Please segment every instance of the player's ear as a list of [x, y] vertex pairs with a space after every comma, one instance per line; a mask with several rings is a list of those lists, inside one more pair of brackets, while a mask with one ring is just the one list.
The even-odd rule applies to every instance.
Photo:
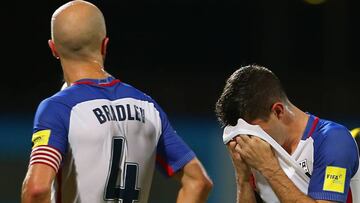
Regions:
[[285, 108], [284, 104], [281, 102], [277, 102], [273, 104], [271, 108], [271, 112], [279, 119], [280, 119], [284, 116]]
[[102, 42], [101, 47], [101, 53], [103, 56], [104, 57], [105, 57], [108, 44], [109, 40], [109, 38], [107, 37], [105, 37]]
[[48, 42], [48, 44], [54, 57], [58, 59], [59, 59], [59, 54], [57, 52], [54, 41], [51, 39], [49, 39]]

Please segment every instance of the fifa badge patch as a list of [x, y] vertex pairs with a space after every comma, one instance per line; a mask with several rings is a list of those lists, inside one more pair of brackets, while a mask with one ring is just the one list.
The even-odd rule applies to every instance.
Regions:
[[40, 131], [39, 131], [33, 134], [32, 139], [32, 146], [33, 144], [32, 148], [34, 148], [41, 145], [48, 145], [49, 140], [51, 132], [51, 130], [42, 130]]
[[344, 193], [344, 189], [346, 177], [346, 168], [337, 167], [331, 166], [327, 166], [326, 168], [324, 180], [323, 190], [328, 191], [343, 193]]

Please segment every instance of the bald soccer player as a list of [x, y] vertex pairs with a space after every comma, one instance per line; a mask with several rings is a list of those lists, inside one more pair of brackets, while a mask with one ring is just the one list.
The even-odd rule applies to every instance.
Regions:
[[51, 23], [52, 39], [48, 41], [53, 55], [60, 60], [68, 88], [42, 101], [38, 108], [35, 116], [32, 143], [33, 144], [28, 171], [23, 184], [22, 193], [22, 202], [44, 202], [71, 203], [80, 202], [87, 203], [118, 202], [127, 203], [138, 202], [143, 203], [147, 202], [153, 174], [156, 162], [163, 168], [167, 175], [175, 177], [182, 184], [176, 202], [196, 203], [205, 202], [212, 185], [211, 181], [194, 153], [182, 140], [173, 129], [164, 112], [154, 100], [145, 94], [131, 86], [122, 82], [105, 72], [103, 66], [108, 40], [103, 16], [100, 10], [92, 4], [84, 1], [72, 1], [62, 6], [54, 12]]

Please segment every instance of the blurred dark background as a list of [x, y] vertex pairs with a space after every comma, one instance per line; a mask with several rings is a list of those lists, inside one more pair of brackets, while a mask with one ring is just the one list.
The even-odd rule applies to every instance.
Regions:
[[[291, 101], [300, 108], [324, 118], [339, 122], [350, 128], [360, 126], [360, 95], [358, 59], [360, 42], [358, 25], [360, 2], [356, 0], [281, 0], [277, 1], [257, 0], [100, 0], [92, 2], [102, 10], [106, 19], [110, 41], [105, 68], [114, 76], [142, 90], [153, 97], [166, 111], [177, 130], [195, 151], [203, 162], [216, 184], [208, 202], [234, 202], [235, 191], [232, 174], [232, 169], [224, 147], [221, 143], [221, 129], [216, 120], [214, 113], [214, 105], [223, 88], [226, 78], [239, 67], [254, 63], [268, 67], [281, 79]], [[1, 6], [2, 91], [0, 117], [0, 161], [0, 202], [18, 202], [21, 182], [24, 177], [31, 145], [30, 141], [33, 115], [39, 102], [57, 92], [62, 85], [62, 74], [60, 64], [52, 56], [47, 46], [47, 41], [50, 37], [50, 19], [53, 12], [66, 1], [13, 1]], [[175, 202], [174, 198], [176, 187], [173, 182], [156, 174], [151, 202]], [[161, 188], [170, 188], [166, 195]]]

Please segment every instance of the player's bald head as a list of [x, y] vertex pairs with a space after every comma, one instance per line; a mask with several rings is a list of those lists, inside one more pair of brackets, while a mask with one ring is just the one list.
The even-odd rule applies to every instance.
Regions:
[[102, 12], [94, 5], [88, 2], [79, 0], [75, 0], [63, 5], [54, 12], [51, 22], [51, 34], [57, 50], [61, 57], [72, 58], [80, 58], [92, 56], [92, 55], [101, 53], [101, 48], [103, 40], [106, 36], [106, 30], [105, 21]]

